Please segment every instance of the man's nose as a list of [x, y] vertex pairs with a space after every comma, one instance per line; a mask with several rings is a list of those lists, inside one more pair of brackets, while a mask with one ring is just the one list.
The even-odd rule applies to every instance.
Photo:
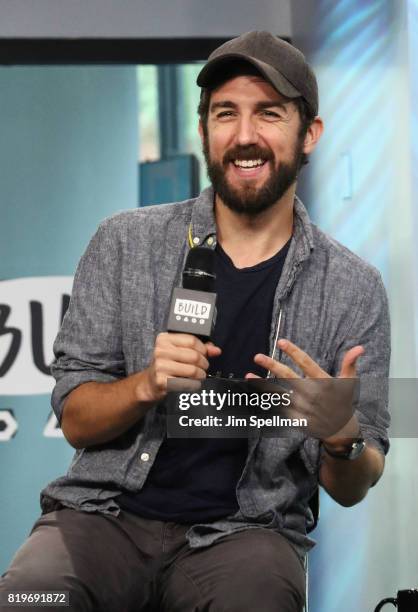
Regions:
[[258, 133], [256, 128], [256, 124], [255, 120], [249, 117], [241, 117], [238, 124], [237, 129], [237, 143], [241, 145], [245, 145], [254, 144], [258, 139]]

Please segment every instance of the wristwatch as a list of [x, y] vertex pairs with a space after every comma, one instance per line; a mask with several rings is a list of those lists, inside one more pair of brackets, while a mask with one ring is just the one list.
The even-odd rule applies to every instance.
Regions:
[[362, 438], [357, 438], [349, 445], [345, 449], [341, 451], [330, 451], [323, 442], [322, 446], [323, 446], [325, 452], [329, 455], [334, 458], [345, 460], [353, 460], [358, 458], [362, 454], [366, 447], [366, 441]]

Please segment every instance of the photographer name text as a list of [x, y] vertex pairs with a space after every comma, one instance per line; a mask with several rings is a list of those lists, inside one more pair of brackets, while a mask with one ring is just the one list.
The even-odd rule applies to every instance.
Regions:
[[259, 429], [265, 427], [308, 427], [308, 420], [304, 418], [286, 418], [275, 415], [269, 418], [263, 418], [252, 415], [242, 417], [238, 417], [233, 415], [228, 415], [226, 418], [218, 416], [208, 415], [200, 418], [196, 417], [191, 417], [187, 415], [180, 415], [178, 421], [180, 427], [189, 427], [232, 428], [255, 427]]

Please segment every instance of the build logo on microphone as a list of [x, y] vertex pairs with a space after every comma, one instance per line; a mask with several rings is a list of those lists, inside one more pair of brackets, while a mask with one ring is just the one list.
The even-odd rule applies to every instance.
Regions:
[[209, 292], [193, 290], [175, 287], [172, 294], [167, 325], [167, 330], [173, 332], [180, 332], [193, 334], [206, 339], [210, 338], [216, 319], [216, 294]]
[[178, 322], [182, 320], [186, 322], [190, 320], [193, 324], [198, 322], [202, 325], [210, 318], [212, 304], [206, 302], [202, 302], [194, 300], [181, 298], [177, 298], [175, 302], [174, 313]]

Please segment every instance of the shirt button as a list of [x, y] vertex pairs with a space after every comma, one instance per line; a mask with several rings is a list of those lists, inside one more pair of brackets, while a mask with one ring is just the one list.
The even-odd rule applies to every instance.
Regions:
[[149, 460], [150, 456], [148, 453], [145, 452], [141, 454], [141, 457], [140, 457], [142, 461], [147, 462]]
[[199, 237], [195, 237], [193, 238], [193, 242], [195, 245], [199, 244], [200, 240]]
[[207, 244], [210, 246], [212, 246], [214, 242], [214, 238], [213, 237], [209, 237], [207, 241]]

